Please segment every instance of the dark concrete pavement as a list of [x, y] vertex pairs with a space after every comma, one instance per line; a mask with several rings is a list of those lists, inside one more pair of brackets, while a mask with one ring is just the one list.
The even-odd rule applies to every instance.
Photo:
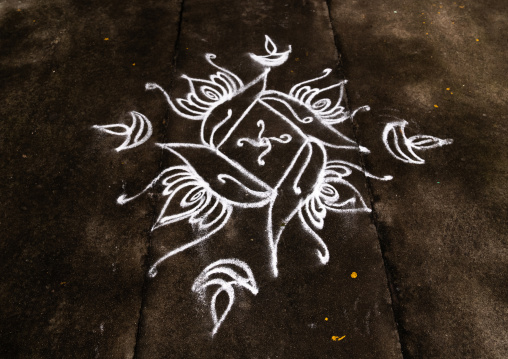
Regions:
[[[3, 237], [0, 243], [0, 358], [504, 358], [508, 356], [507, 324], [506, 135], [506, 5], [492, 0], [488, 4], [386, 1], [382, 4], [360, 1], [214, 1], [187, 0], [167, 2], [8, 2], [0, 7], [1, 120]], [[182, 74], [202, 80], [218, 71], [203, 57], [208, 52], [216, 55], [214, 63], [234, 73], [247, 85], [266, 69], [247, 54], [266, 55], [265, 34], [277, 45], [276, 55], [293, 47], [286, 62], [270, 69], [265, 89], [288, 93], [295, 84], [321, 76], [325, 68], [333, 69], [320, 88], [348, 78], [343, 104], [349, 111], [368, 104], [371, 109], [333, 127], [356, 142], [351, 150], [327, 148], [324, 164], [334, 160], [348, 161], [352, 174], [333, 182], [319, 182], [320, 146], [331, 136], [326, 128], [303, 124], [308, 109], [294, 101], [291, 108], [261, 92], [262, 81], [213, 109], [197, 122], [177, 115], [159, 90], [145, 91], [145, 83], [156, 82], [174, 98], [184, 98], [191, 91]], [[175, 153], [185, 154], [199, 175], [212, 186], [211, 193], [222, 201], [208, 213], [227, 220], [209, 239], [160, 263], [154, 279], [147, 275], [150, 267], [164, 254], [207, 233], [202, 223], [188, 224], [188, 218], [150, 231], [161, 222], [160, 214], [173, 215], [174, 200], [166, 209], [171, 179], [161, 180], [137, 199], [118, 206], [117, 197], [139, 193], [166, 168], [183, 164]], [[285, 172], [292, 181], [291, 160], [303, 168], [300, 190], [308, 196], [316, 186], [339, 185], [341, 199], [355, 198], [358, 208], [362, 197], [372, 212], [335, 213], [328, 207], [323, 229], [313, 229], [329, 250], [329, 263], [321, 265], [318, 254], [325, 250], [308, 225], [310, 216], [321, 213], [315, 209], [293, 217], [288, 215], [306, 197], [294, 195], [293, 182], [283, 180], [270, 199], [270, 205], [247, 208], [264, 189], [260, 182], [275, 183]], [[194, 281], [209, 264], [224, 258], [235, 258], [250, 266], [258, 294], [237, 283], [232, 307], [212, 339], [211, 290], [203, 302], [192, 290]], [[453, 139], [453, 144], [418, 152], [425, 164], [406, 164], [391, 156], [381, 138], [386, 123], [407, 119], [406, 136], [421, 134]], [[129, 111], [141, 112], [153, 124], [153, 136], [140, 146], [120, 152], [114, 151], [123, 141], [91, 126], [131, 122]], [[207, 149], [163, 150], [154, 143], [201, 143], [202, 122], [222, 125], [213, 128], [218, 146], [230, 162]], [[244, 152], [237, 142], [228, 141], [228, 109], [235, 121], [245, 112], [245, 120], [230, 134], [235, 141], [247, 138], [270, 151], [263, 154], [266, 165], [259, 165], [260, 152]], [[306, 160], [296, 156], [292, 146], [311, 132], [314, 145]], [[277, 248], [278, 276], [274, 277], [270, 233], [282, 232]], [[215, 179], [221, 173], [233, 174], [251, 189]], [[228, 307], [227, 294], [216, 297], [219, 315]], [[231, 160], [258, 177], [241, 177]], [[365, 177], [364, 169], [376, 176], [393, 175], [391, 182]], [[242, 202], [228, 214], [227, 198]], [[201, 204], [197, 190], [186, 199]], [[292, 136], [287, 146], [280, 141], [284, 133]], [[346, 140], [336, 137], [332, 144], [348, 145]], [[330, 199], [330, 186], [319, 197]], [[335, 102], [340, 90], [336, 88], [330, 96]], [[193, 117], [203, 109], [192, 105]], [[361, 154], [357, 144], [372, 151]], [[254, 141], [270, 138], [269, 145]]]
[[[130, 186], [157, 172], [160, 152], [147, 146], [120, 157], [112, 149], [116, 144], [115, 139], [100, 135], [90, 127], [95, 124], [128, 121], [128, 110], [137, 110], [149, 116], [164, 116], [164, 100], [147, 94], [141, 84], [158, 76], [165, 77], [172, 73], [173, 50], [178, 31], [179, 3], [120, 2], [105, 4], [101, 2], [3, 2], [1, 9], [1, 90], [3, 102], [1, 109], [2, 187], [2, 216], [0, 314], [0, 358], [56, 358], [131, 357], [135, 343], [145, 273], [142, 262], [149, 242], [148, 235], [152, 220], [151, 206], [146, 203], [133, 211], [115, 204], [124, 178], [131, 178]], [[131, 164], [143, 162], [143, 169]]]
[[[333, 1], [331, 6], [334, 27], [342, 53], [346, 76], [351, 80], [348, 90], [352, 107], [367, 102], [373, 110], [356, 118], [359, 143], [375, 150], [376, 154], [365, 158], [367, 169], [374, 172], [390, 168], [395, 178], [390, 182], [369, 182], [374, 201], [376, 223], [390, 278], [392, 295], [404, 356], [410, 358], [508, 358], [508, 330], [507, 243], [507, 128], [507, 41], [504, 35], [508, 29], [507, 4], [502, 1], [475, 2], [429, 1], [414, 3], [399, 1], [370, 2], [366, 1], [344, 2]], [[385, 151], [377, 135], [386, 121], [392, 120], [388, 115], [408, 120], [408, 136], [419, 133], [454, 139], [453, 145], [420, 153], [427, 162], [423, 165], [408, 165], [398, 162]]]
[[[289, 222], [282, 236], [279, 252], [280, 274], [275, 280], [270, 273], [266, 233], [266, 208], [236, 211], [223, 230], [202, 245], [169, 259], [161, 265], [157, 277], [148, 281], [139, 339], [136, 353], [139, 358], [186, 357], [199, 358], [278, 358], [370, 357], [397, 358], [400, 354], [377, 236], [367, 213], [327, 216], [327, 224], [321, 234], [330, 249], [330, 263], [325, 267], [318, 265], [313, 238], [294, 222]], [[324, 68], [336, 68], [338, 60], [326, 5], [322, 2], [308, 3], [213, 1], [184, 1], [177, 64], [178, 73], [197, 78], [207, 78], [212, 71], [202, 55], [211, 52], [217, 55], [216, 63], [235, 73], [247, 83], [259, 75], [261, 68], [255, 65], [247, 53], [264, 54], [265, 34], [270, 36], [283, 52], [292, 44], [293, 50], [287, 63], [271, 70], [266, 88], [288, 92], [296, 83], [320, 76]], [[207, 307], [201, 308], [190, 288], [194, 280], [207, 265], [219, 258], [239, 258], [251, 267], [260, 288], [259, 295], [250, 299], [247, 295], [225, 322], [212, 341], [209, 334], [212, 324]], [[188, 224], [184, 222], [154, 230], [150, 258], [151, 263], [178, 244], [188, 242], [192, 235]], [[172, 114], [172, 120], [168, 121], [167, 142], [198, 142], [201, 122], [186, 120]], [[161, 87], [173, 89], [173, 98], [183, 97], [189, 91], [187, 82], [177, 78], [159, 79]], [[352, 182], [365, 194], [365, 179], [361, 174]], [[353, 136], [351, 124], [347, 122], [339, 127], [346, 135]], [[277, 153], [284, 158], [280, 166], [286, 166], [292, 155], [287, 151]], [[266, 110], [255, 113], [254, 123], [270, 115]], [[347, 158], [355, 163], [361, 164], [355, 149]], [[329, 83], [340, 80], [340, 72], [336, 71]], [[166, 163], [175, 163], [174, 155], [167, 154]], [[204, 159], [203, 167], [210, 167], [211, 160]], [[359, 278], [351, 279], [351, 272], [359, 272]], [[347, 336], [341, 341], [333, 341], [332, 337]], [[242, 135], [247, 136], [249, 130], [240, 129]], [[223, 152], [229, 154], [229, 147], [225, 146]], [[277, 122], [269, 117], [266, 122]], [[232, 105], [234, 111], [240, 105]]]

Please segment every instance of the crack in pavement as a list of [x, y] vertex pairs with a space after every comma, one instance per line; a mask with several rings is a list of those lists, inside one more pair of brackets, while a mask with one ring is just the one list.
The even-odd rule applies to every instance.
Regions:
[[[383, 237], [379, 227], [379, 220], [375, 205], [372, 182], [366, 175], [364, 178], [371, 209], [371, 218], [376, 230], [377, 235], [384, 266], [388, 289], [390, 293], [392, 311], [397, 330], [399, 345], [400, 343], [401, 354], [403, 359], [408, 357], [407, 344], [405, 340], [405, 331], [402, 325], [403, 320], [399, 303], [399, 299], [394, 288], [394, 275], [390, 269], [390, 265], [389, 260], [385, 257], [386, 247], [384, 244]], [[342, 58], [342, 53], [338, 34], [337, 34], [333, 24], [333, 17], [331, 11], [331, 0], [325, 0], [328, 11], [328, 16], [334, 39], [334, 44], [337, 52], [338, 60], [337, 65], [345, 74], [345, 67]], [[353, 132], [353, 138], [359, 148], [360, 145], [358, 135], [359, 126], [353, 115], [351, 121]], [[366, 174], [366, 167], [364, 158], [365, 154], [358, 150], [360, 166]], [[350, 108], [348, 90], [344, 89], [344, 103], [347, 110]]]
[[[143, 265], [143, 269], [144, 277], [141, 292], [141, 300], [138, 318], [138, 320], [133, 353], [133, 359], [138, 358], [139, 354], [139, 345], [143, 323], [143, 310], [146, 300], [148, 284], [148, 279], [146, 274], [153, 257], [152, 253], [152, 240], [153, 238], [152, 229], [157, 220], [157, 209], [154, 201], [151, 201], [152, 213], [152, 224], [150, 227], [148, 234], [148, 244], [147, 251]], [[174, 80], [176, 76], [176, 67], [179, 51], [184, 7], [184, 0], [181, 0], [177, 30], [177, 33], [173, 50], [173, 68], [168, 91], [172, 92]], [[163, 125], [163, 135], [162, 142], [166, 144], [168, 137], [168, 130], [170, 118], [170, 109], [167, 108], [164, 116]], [[159, 168], [156, 174], [161, 172], [163, 168], [163, 162], [165, 151], [161, 147], [159, 161]]]

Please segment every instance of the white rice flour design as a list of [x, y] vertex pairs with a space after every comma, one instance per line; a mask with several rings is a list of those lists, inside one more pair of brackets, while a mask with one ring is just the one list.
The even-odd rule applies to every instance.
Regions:
[[[120, 146], [115, 149], [118, 152], [136, 147], [146, 142], [152, 136], [152, 123], [142, 114], [131, 110], [130, 114], [132, 118], [132, 124], [130, 127], [124, 124], [102, 125], [104, 126], [95, 125], [92, 127], [106, 133], [125, 137], [125, 141]], [[136, 130], [137, 132], [133, 140], [132, 136]]]
[[419, 164], [423, 164], [426, 162], [416, 154], [413, 150], [426, 150], [454, 143], [452, 139], [440, 139], [432, 136], [424, 135], [417, 135], [407, 138], [405, 134], [405, 127], [408, 123], [405, 120], [388, 123], [385, 127], [383, 134], [383, 141], [389, 153], [397, 159], [406, 163]]
[[267, 147], [259, 156], [257, 161], [259, 165], [263, 166], [265, 163], [263, 157], [270, 152], [272, 148], [271, 141], [276, 141], [280, 143], [287, 143], [291, 141], [292, 137], [288, 134], [281, 134], [280, 138], [276, 137], [262, 137], [263, 133], [265, 129], [265, 124], [263, 120], [259, 120], [257, 124], [261, 129], [259, 133], [258, 138], [254, 140], [250, 138], [242, 138], [237, 141], [237, 146], [242, 147], [245, 141], [251, 145], [257, 147]]
[[[371, 212], [358, 190], [347, 179], [355, 170], [369, 177], [382, 181], [391, 180], [391, 176], [376, 177], [353, 163], [334, 158], [342, 151], [371, 152], [337, 130], [334, 126], [352, 118], [359, 111], [368, 111], [370, 107], [364, 106], [352, 111], [347, 110], [343, 102], [345, 80], [330, 86], [318, 87], [317, 83], [327, 78], [332, 69], [325, 69], [321, 75], [293, 86], [288, 93], [266, 89], [267, 78], [272, 67], [280, 66], [289, 58], [291, 47], [280, 53], [274, 42], [266, 35], [265, 47], [267, 55], [249, 54], [251, 59], [261, 66], [261, 74], [246, 84], [237, 75], [214, 63], [215, 54], [205, 54], [206, 61], [217, 71], [206, 80], [182, 76], [188, 83], [190, 92], [183, 98], [172, 99], [162, 87], [154, 83], [146, 83], [146, 90], [160, 90], [173, 111], [184, 119], [202, 122], [198, 143], [162, 143], [156, 144], [180, 159], [181, 164], [164, 169], [142, 192], [130, 197], [124, 194], [118, 198], [119, 205], [131, 201], [147, 191], [161, 186], [165, 202], [151, 230], [182, 220], [188, 221], [200, 235], [183, 245], [171, 250], [150, 266], [149, 277], [155, 277], [159, 266], [167, 259], [209, 238], [223, 228], [230, 218], [235, 208], [267, 208], [266, 229], [271, 272], [274, 277], [279, 276], [278, 245], [285, 226], [294, 218], [299, 221], [305, 232], [316, 241], [316, 258], [324, 265], [330, 260], [330, 254], [326, 244], [317, 232], [324, 227], [324, 220], [328, 212], [342, 213]], [[219, 286], [210, 303], [215, 335], [234, 303], [234, 287], [244, 287], [254, 294], [258, 291], [253, 275], [246, 263], [236, 259], [216, 261], [204, 270], [191, 289], [204, 295], [207, 287]], [[404, 133], [405, 120], [388, 124], [383, 134], [384, 145], [392, 155], [405, 162], [419, 164], [424, 162], [414, 151], [442, 146], [453, 141], [420, 135], [407, 138]], [[130, 112], [134, 122], [131, 127], [120, 124], [93, 127], [107, 133], [127, 137], [117, 151], [133, 148], [145, 142], [152, 134], [152, 126], [146, 117], [136, 112]], [[218, 315], [215, 308], [215, 300], [222, 291], [229, 295], [229, 304], [222, 314]], [[243, 277], [229, 267], [235, 266], [243, 270], [247, 276]], [[338, 98], [334, 101], [326, 94], [338, 91]], [[223, 274], [220, 278], [210, 279], [212, 274]], [[233, 280], [223, 279], [224, 274]]]
[[[198, 293], [202, 301], [206, 301], [206, 292], [209, 287], [217, 287], [210, 301], [210, 310], [214, 325], [212, 332], [212, 336], [216, 334], [220, 326], [228, 314], [235, 300], [235, 287], [242, 287], [250, 291], [253, 295], [257, 295], [258, 289], [254, 276], [249, 266], [244, 262], [237, 259], [223, 259], [215, 262], [206, 267], [196, 279], [192, 287], [192, 291]], [[221, 316], [217, 316], [216, 303], [217, 297], [224, 291], [228, 296], [228, 304]]]

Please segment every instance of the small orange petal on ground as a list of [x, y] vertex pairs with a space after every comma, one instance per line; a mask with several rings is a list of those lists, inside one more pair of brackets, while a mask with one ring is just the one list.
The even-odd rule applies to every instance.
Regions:
[[331, 340], [332, 339], [334, 341], [339, 341], [345, 338], [345, 336], [340, 337], [336, 336], [332, 336]]

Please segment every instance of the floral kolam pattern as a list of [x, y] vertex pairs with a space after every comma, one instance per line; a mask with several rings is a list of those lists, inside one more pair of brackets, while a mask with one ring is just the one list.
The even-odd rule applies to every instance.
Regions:
[[[200, 138], [194, 143], [156, 143], [160, 147], [175, 155], [183, 163], [165, 169], [139, 193], [132, 195], [122, 194], [116, 202], [124, 204], [155, 188], [161, 188], [165, 202], [151, 230], [186, 220], [200, 235], [187, 243], [171, 250], [152, 264], [148, 272], [149, 277], [156, 276], [158, 267], [169, 258], [208, 239], [223, 228], [236, 208], [267, 208], [267, 234], [271, 274], [276, 278], [279, 272], [278, 245], [286, 224], [294, 219], [300, 221], [303, 229], [317, 242], [316, 259], [323, 264], [329, 263], [330, 254], [326, 244], [317, 232], [324, 227], [327, 213], [371, 212], [358, 190], [347, 178], [356, 170], [371, 178], [382, 181], [392, 180], [392, 176], [375, 176], [356, 164], [331, 157], [329, 150], [371, 152], [333, 127], [353, 118], [358, 111], [369, 111], [368, 105], [349, 111], [344, 104], [345, 81], [321, 88], [315, 84], [331, 75], [332, 69], [326, 69], [317, 77], [297, 84], [287, 93], [266, 89], [267, 78], [272, 68], [284, 64], [290, 56], [291, 46], [281, 52], [269, 37], [265, 36], [265, 55], [248, 54], [261, 69], [261, 74], [246, 84], [237, 75], [215, 63], [216, 54], [205, 54], [206, 61], [215, 71], [207, 80], [181, 76], [188, 82], [189, 92], [184, 98], [171, 99], [170, 95], [157, 83], [146, 83], [146, 89], [160, 91], [174, 113], [186, 120], [201, 121]], [[230, 258], [216, 261], [205, 268], [195, 281], [192, 289], [205, 302], [210, 288], [216, 288], [209, 301], [211, 315], [214, 325], [210, 335], [215, 335], [227, 316], [235, 300], [235, 290], [247, 290], [255, 296], [259, 290], [250, 267], [240, 259]], [[412, 164], [423, 164], [424, 160], [414, 152], [451, 144], [452, 140], [420, 135], [407, 138], [404, 132], [407, 121], [396, 121], [387, 124], [382, 136], [386, 149], [397, 159]], [[96, 130], [126, 138], [117, 151], [128, 150], [146, 142], [152, 134], [152, 125], [145, 115], [131, 111], [132, 125], [119, 124], [94, 126]], [[222, 292], [228, 296], [228, 304], [219, 316], [216, 310], [216, 299]], [[338, 96], [334, 101], [326, 95], [330, 93]], [[249, 153], [253, 160], [246, 161], [245, 153]], [[252, 137], [245, 137], [245, 133], [253, 133]]]

